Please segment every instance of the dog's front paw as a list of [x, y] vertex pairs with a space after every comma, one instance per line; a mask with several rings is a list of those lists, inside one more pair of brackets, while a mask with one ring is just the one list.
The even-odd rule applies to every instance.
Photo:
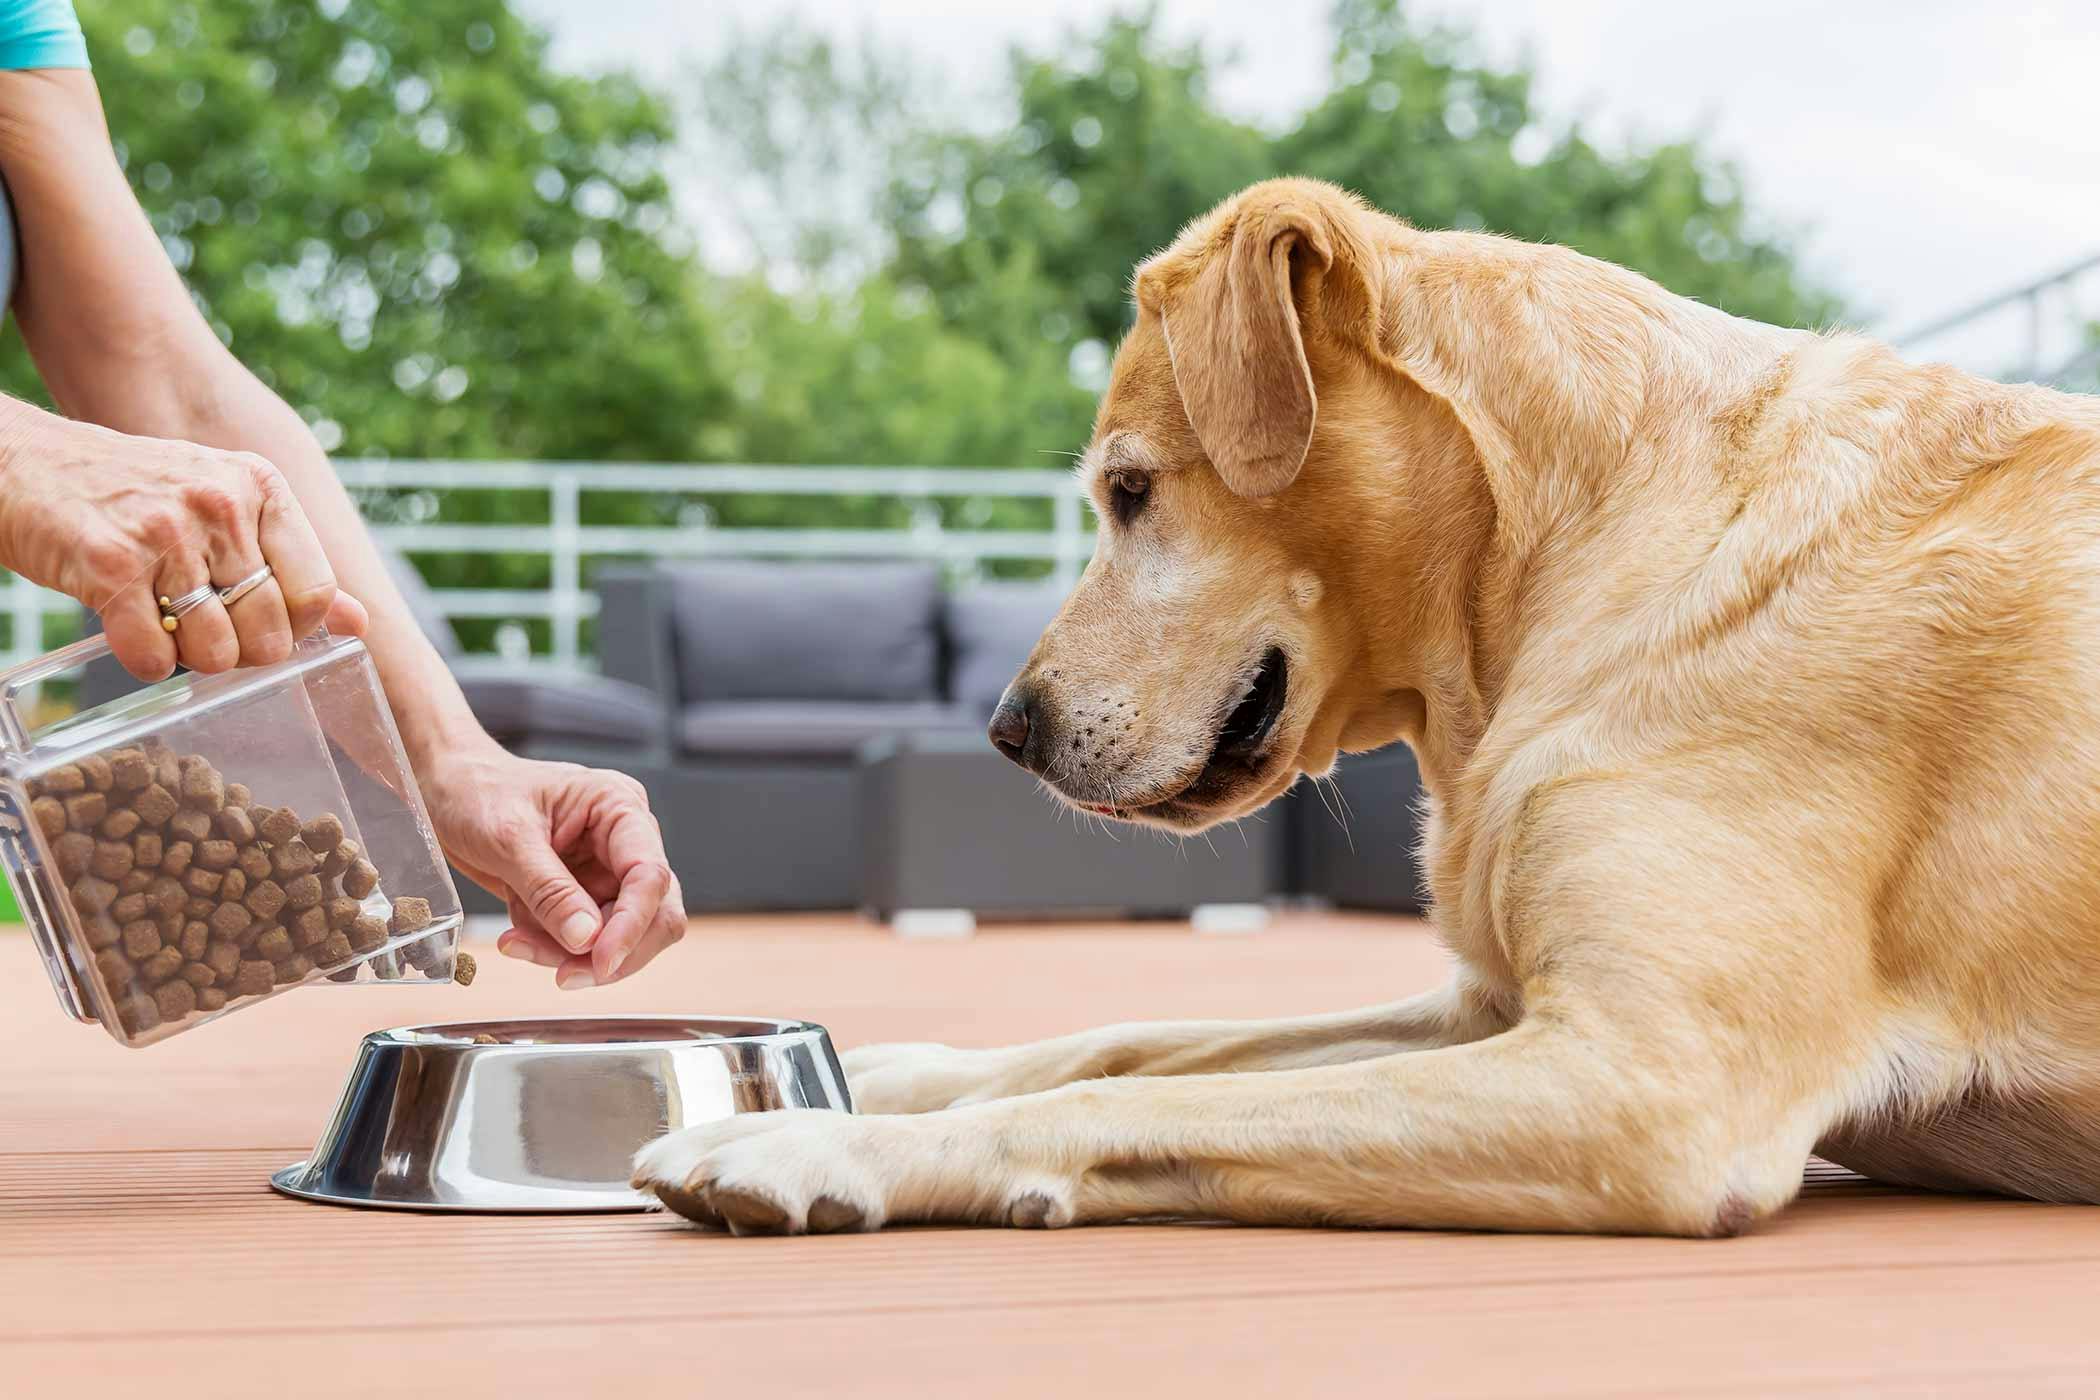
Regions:
[[876, 1114], [919, 1114], [997, 1097], [997, 1087], [1005, 1067], [1001, 1051], [962, 1049], [931, 1043], [901, 1043], [856, 1047], [841, 1056], [856, 1112]]
[[742, 1235], [851, 1232], [879, 1229], [887, 1219], [888, 1187], [865, 1149], [869, 1131], [863, 1119], [830, 1110], [793, 1109], [741, 1116], [668, 1134], [642, 1149], [635, 1161], [633, 1185], [656, 1195], [666, 1206], [693, 1221]]

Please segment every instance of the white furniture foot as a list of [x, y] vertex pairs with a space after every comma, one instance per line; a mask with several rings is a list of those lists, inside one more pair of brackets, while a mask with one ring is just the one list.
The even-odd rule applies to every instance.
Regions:
[[966, 939], [974, 934], [977, 922], [969, 909], [919, 908], [897, 910], [891, 915], [890, 926], [896, 936], [909, 939]]
[[1191, 910], [1190, 919], [1192, 930], [1198, 934], [1235, 935], [1257, 933], [1266, 928], [1272, 919], [1267, 905], [1256, 903], [1218, 903], [1199, 905]]

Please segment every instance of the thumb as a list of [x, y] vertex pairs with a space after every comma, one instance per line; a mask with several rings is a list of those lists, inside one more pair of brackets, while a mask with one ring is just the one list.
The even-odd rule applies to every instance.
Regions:
[[549, 846], [540, 843], [515, 852], [515, 867], [506, 882], [537, 921], [542, 929], [571, 953], [580, 953], [588, 949], [602, 927], [598, 908]]
[[323, 625], [333, 634], [364, 637], [369, 625], [369, 612], [360, 601], [345, 592], [338, 591], [323, 621]]

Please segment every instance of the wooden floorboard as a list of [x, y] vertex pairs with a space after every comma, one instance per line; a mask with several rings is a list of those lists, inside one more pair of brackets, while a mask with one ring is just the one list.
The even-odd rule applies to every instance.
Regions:
[[35, 1395], [705, 1395], [983, 1396], [1327, 1394], [1632, 1395], [2094, 1395], [2100, 1377], [2100, 1211], [1893, 1191], [1817, 1164], [1796, 1207], [1740, 1240], [1709, 1242], [1155, 1226], [1058, 1232], [919, 1230], [812, 1240], [735, 1240], [696, 1233], [659, 1216], [459, 1217], [348, 1211], [278, 1198], [265, 1177], [312, 1145], [363, 1030], [421, 1020], [638, 1010], [805, 1015], [828, 1023], [841, 1043], [901, 1036], [986, 1044], [1145, 1015], [1252, 1015], [1324, 1009], [1413, 991], [1442, 975], [1444, 956], [1416, 925], [1305, 915], [1253, 937], [1200, 937], [1174, 925], [994, 928], [965, 943], [904, 943], [845, 919], [709, 921], [647, 976], [613, 989], [559, 995], [533, 970], [488, 958], [473, 989], [320, 988], [270, 1003], [144, 1053], [61, 1020], [25, 939], [0, 932], [0, 1394]]

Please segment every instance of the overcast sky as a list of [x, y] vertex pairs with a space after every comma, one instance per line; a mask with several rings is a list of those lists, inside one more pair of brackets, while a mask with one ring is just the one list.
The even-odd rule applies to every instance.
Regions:
[[[1698, 132], [1744, 169], [1755, 208], [1801, 234], [1808, 266], [1890, 334], [2100, 250], [2100, 23], [2093, 0], [1424, 0], [1415, 11], [1462, 20], [1500, 57], [1530, 51], [1540, 72], [1542, 107], [1553, 118], [1581, 117], [1596, 133], [1663, 137]], [[849, 39], [866, 29], [926, 56], [966, 92], [995, 85], [1012, 42], [1044, 43], [1131, 5], [1125, 0], [1044, 0], [1024, 8], [972, 0], [772, 0], [766, 14], [794, 14]], [[1166, 30], [1237, 58], [1218, 84], [1221, 98], [1241, 114], [1282, 123], [1322, 91], [1330, 52], [1324, 4], [1273, 0], [1160, 0]], [[668, 82], [722, 41], [748, 7], [715, 0], [519, 0], [523, 9], [553, 29], [558, 62], [583, 69], [625, 64]], [[1988, 367], [2016, 342], [2011, 318], [1931, 351]], [[2100, 318], [2100, 274], [2082, 286], [2082, 313]]]

